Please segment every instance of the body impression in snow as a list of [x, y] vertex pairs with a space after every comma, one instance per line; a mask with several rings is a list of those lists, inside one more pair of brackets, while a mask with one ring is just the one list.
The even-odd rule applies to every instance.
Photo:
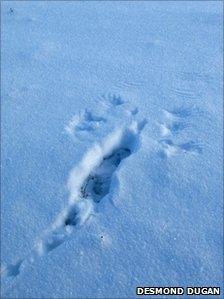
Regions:
[[73, 232], [73, 228], [84, 224], [94, 212], [94, 206], [100, 202], [104, 198], [109, 195], [112, 188], [113, 177], [116, 175], [116, 171], [122, 163], [122, 161], [138, 150], [140, 143], [140, 134], [147, 122], [145, 119], [138, 122], [133, 120], [130, 126], [117, 129], [106, 137], [102, 143], [93, 146], [84, 156], [78, 166], [74, 167], [70, 173], [68, 183], [68, 187], [70, 192], [69, 203], [56, 218], [52, 225], [48, 228], [28, 255], [16, 264], [6, 266], [3, 271], [8, 276], [17, 276], [20, 272], [20, 267], [25, 260], [33, 262], [36, 255], [41, 256], [53, 250], [63, 243]]
[[68, 186], [70, 193], [69, 204], [58, 216], [53, 224], [39, 244], [38, 254], [42, 255], [54, 249], [64, 242], [67, 237], [73, 232], [72, 228], [83, 225], [94, 212], [94, 206], [109, 195], [112, 187], [113, 178], [116, 174], [116, 170], [121, 166], [122, 161], [138, 150], [140, 143], [140, 134], [147, 122], [145, 119], [139, 122], [133, 121], [130, 126], [115, 130], [111, 135], [110, 133], [103, 142], [92, 147], [86, 154], [78, 166], [77, 166], [71, 171], [68, 182]]
[[[117, 168], [123, 159], [124, 159], [131, 155], [131, 149], [127, 147], [123, 148], [119, 148], [114, 150], [109, 156], [105, 156], [101, 164], [94, 170], [90, 173], [88, 177], [85, 181], [81, 188], [81, 198], [85, 199], [90, 197], [96, 203], [100, 202], [102, 198], [103, 198], [109, 193], [111, 182], [112, 177]], [[66, 225], [77, 225], [79, 217], [78, 217], [78, 209], [76, 213], [69, 215], [65, 222]]]
[[139, 123], [132, 124], [132, 127], [117, 131], [110, 136], [105, 142], [100, 151], [96, 150], [96, 155], [94, 159], [99, 162], [89, 172], [81, 185], [79, 195], [80, 200], [70, 209], [64, 222], [66, 226], [67, 225], [71, 225], [75, 226], [81, 222], [84, 222], [81, 216], [81, 210], [85, 207], [84, 203], [89, 201], [96, 204], [100, 202], [110, 191], [111, 183], [113, 176], [123, 159], [129, 157], [133, 152], [137, 150], [139, 143], [139, 134], [147, 122], [144, 120], [143, 122]]

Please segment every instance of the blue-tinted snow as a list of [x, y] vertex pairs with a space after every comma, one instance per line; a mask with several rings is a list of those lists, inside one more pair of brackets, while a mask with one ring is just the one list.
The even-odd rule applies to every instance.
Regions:
[[[192, 286], [209, 285], [220, 286], [222, 282], [222, 59], [222, 2], [167, 2], [163, 1], [153, 2], [8, 2], [2, 3], [2, 133], [2, 228], [1, 232], [2, 250], [2, 297], [13, 298], [76, 298], [135, 297], [135, 286]], [[96, 176], [103, 168], [103, 163], [124, 149], [129, 153], [113, 170], [109, 165], [109, 184], [106, 176]], [[91, 193], [106, 186], [106, 191], [99, 194], [100, 201], [94, 201]], [[94, 182], [93, 187], [85, 187], [92, 177]]]

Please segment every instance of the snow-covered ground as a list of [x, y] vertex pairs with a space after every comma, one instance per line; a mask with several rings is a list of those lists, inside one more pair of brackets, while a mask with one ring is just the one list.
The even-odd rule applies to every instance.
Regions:
[[1, 256], [2, 298], [134, 298], [136, 286], [222, 286], [223, 235], [222, 208], [222, 92], [222, 74], [223, 70], [222, 51], [222, 2], [114, 1], [84, 2], [45, 1], [9, 2], [3, 1], [1, 11], [2, 25], [1, 29], [2, 111], [1, 142], [2, 150], [1, 213]]

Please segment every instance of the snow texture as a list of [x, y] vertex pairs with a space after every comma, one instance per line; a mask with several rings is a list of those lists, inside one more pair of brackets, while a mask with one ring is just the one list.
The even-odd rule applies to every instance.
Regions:
[[222, 1], [52, 1], [3, 1], [1, 9], [2, 126], [1, 131], [2, 156], [1, 199], [1, 298], [136, 298], [135, 290], [137, 286], [223, 286], [223, 264], [222, 169], [223, 149], [222, 116], [223, 73], [222, 46]]

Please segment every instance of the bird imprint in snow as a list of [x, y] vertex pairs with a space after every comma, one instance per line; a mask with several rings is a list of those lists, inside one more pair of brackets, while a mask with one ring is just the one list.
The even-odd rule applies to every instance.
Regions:
[[[100, 165], [88, 175], [87, 179], [86, 179], [81, 187], [80, 194], [81, 192], [81, 198], [85, 199], [86, 198], [90, 198], [96, 203], [100, 202], [102, 198], [103, 198], [109, 193], [112, 177], [117, 168], [123, 159], [124, 159], [131, 155], [131, 150], [128, 146], [126, 147], [120, 147], [116, 149], [110, 154], [104, 157]], [[78, 207], [75, 207], [68, 216], [65, 221], [65, 225], [75, 225], [80, 222], [80, 215]]]
[[[95, 132], [100, 130], [108, 121], [108, 118], [97, 115], [91, 112], [87, 109], [83, 110], [85, 111], [80, 111], [78, 114], [74, 115], [67, 125], [65, 127], [65, 131], [71, 136], [78, 138], [85, 137], [86, 139], [87, 135], [90, 139], [94, 136], [95, 138]], [[127, 117], [127, 115], [131, 119], [138, 114], [139, 110], [136, 106], [128, 105], [130, 104], [126, 101], [118, 94], [109, 93], [108, 95], [103, 95], [99, 96], [99, 105], [103, 108], [104, 114], [111, 115], [116, 118], [115, 110], [119, 111], [119, 113], [122, 113], [122, 116]], [[114, 113], [110, 112], [112, 108]]]
[[133, 115], [133, 117], [138, 114], [139, 110], [138, 107], [134, 107], [128, 104], [131, 104], [123, 98], [120, 94], [110, 93], [108, 94], [103, 94], [99, 96], [99, 101], [101, 106], [102, 106], [111, 113], [111, 109], [119, 109], [119, 108], [124, 111], [123, 112], [132, 117]]
[[191, 109], [181, 107], [170, 111], [164, 110], [165, 122], [159, 124], [162, 138], [159, 142], [161, 146], [161, 150], [159, 151], [159, 155], [163, 158], [174, 156], [181, 153], [185, 153], [189, 152], [196, 153], [202, 153], [202, 146], [198, 143], [192, 140], [186, 142], [180, 143], [175, 143], [171, 138], [173, 135], [178, 134], [183, 130], [189, 126], [187, 119], [192, 114]]
[[109, 194], [111, 190], [111, 183], [113, 178], [116, 174], [117, 168], [121, 165], [123, 160], [130, 156], [132, 153], [136, 152], [139, 146], [139, 136], [147, 121], [145, 120], [138, 122], [133, 121], [130, 126], [118, 129], [107, 137], [102, 143], [95, 146], [87, 152], [80, 164], [71, 171], [68, 183], [68, 185], [70, 192], [69, 205], [61, 212], [52, 226], [52, 230], [39, 242], [38, 249], [39, 254], [42, 255], [52, 250], [62, 244], [72, 232], [75, 227], [79, 227], [85, 223], [94, 212], [95, 206]]
[[[138, 113], [138, 107], [126, 112], [130, 112], [131, 120], [129, 124], [117, 129], [106, 137], [102, 142], [93, 146], [84, 156], [82, 160], [70, 173], [68, 181], [68, 187], [70, 194], [68, 205], [61, 211], [52, 224], [43, 234], [27, 256], [19, 260], [14, 264], [9, 264], [1, 269], [1, 274], [8, 276], [16, 277], [20, 272], [21, 266], [24, 261], [29, 262], [33, 262], [38, 257], [52, 251], [64, 242], [71, 234], [75, 229], [81, 227], [94, 213], [95, 206], [111, 192], [111, 183], [116, 174], [118, 168], [122, 165], [122, 161], [138, 150], [140, 143], [140, 134], [147, 122], [147, 120], [138, 121], [134, 120], [134, 116]], [[85, 131], [90, 132], [108, 121], [105, 117], [98, 116], [87, 110], [85, 111], [74, 117], [66, 128], [67, 132], [72, 135], [74, 131]], [[111, 103], [115, 108], [124, 103], [120, 96], [113, 95], [109, 97]]]
[[162, 139], [160, 142], [162, 149], [160, 153], [160, 156], [163, 158], [173, 156], [177, 154], [191, 152], [196, 153], [200, 153], [202, 152], [202, 148], [201, 145], [193, 141], [189, 141], [185, 143], [176, 144], [170, 139]]
[[127, 157], [131, 154], [131, 150], [127, 147], [122, 148], [122, 147], [115, 150], [109, 155], [104, 157], [102, 162], [97, 169], [90, 173], [90, 174], [85, 182], [81, 188], [81, 193], [83, 198], [87, 198], [87, 197], [91, 196], [95, 202], [99, 202], [109, 191], [110, 183], [111, 178], [114, 172], [119, 165], [121, 161]]
[[158, 125], [160, 125], [161, 135], [162, 137], [166, 137], [166, 136], [179, 133], [181, 131], [189, 126], [189, 125], [186, 120], [191, 114], [191, 110], [187, 108], [177, 108], [179, 109], [175, 109], [172, 111], [163, 110], [165, 119], [166, 120], [162, 123]]
[[75, 132], [81, 132], [79, 131], [86, 132], [84, 131], [90, 132], [95, 130], [101, 126], [102, 124], [106, 122], [106, 119], [102, 117], [95, 115], [86, 109], [85, 108], [84, 112], [80, 112], [79, 114], [74, 116], [70, 121], [69, 123], [65, 128], [66, 131], [71, 135]]
[[122, 96], [118, 94], [114, 94], [110, 93], [108, 95], [104, 95], [104, 94], [100, 96], [100, 100], [101, 99], [105, 102], [102, 104], [109, 106], [115, 107], [120, 106], [126, 103], [126, 102], [122, 97]]

